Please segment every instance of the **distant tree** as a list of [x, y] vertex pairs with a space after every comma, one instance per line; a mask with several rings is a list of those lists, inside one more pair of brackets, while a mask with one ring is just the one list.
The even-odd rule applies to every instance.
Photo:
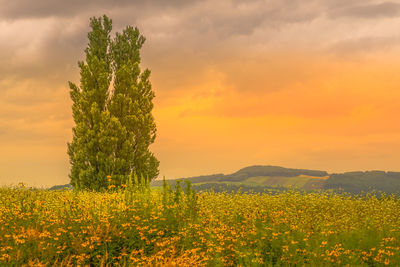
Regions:
[[[151, 179], [158, 175], [159, 162], [149, 150], [149, 146], [155, 141], [156, 127], [152, 113], [154, 93], [149, 80], [150, 70], [140, 71], [140, 55], [139, 51], [146, 39], [140, 34], [137, 28], [127, 27], [121, 34], [117, 33], [114, 39], [109, 38], [112, 27], [112, 21], [105, 14], [102, 18], [94, 18], [90, 20], [91, 31], [88, 35], [89, 43], [85, 50], [86, 62], [79, 62], [81, 81], [80, 87], [70, 82], [73, 116], [76, 125], [73, 129], [73, 141], [67, 146], [71, 165], [70, 179], [73, 186], [80, 188], [99, 190], [108, 186], [107, 176], [111, 176], [114, 185], [124, 184], [131, 173]], [[110, 87], [112, 79], [114, 82], [112, 91]]]

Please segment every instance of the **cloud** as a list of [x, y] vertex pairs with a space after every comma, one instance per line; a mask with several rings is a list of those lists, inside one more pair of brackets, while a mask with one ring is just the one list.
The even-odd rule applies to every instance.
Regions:
[[383, 37], [371, 37], [353, 38], [345, 40], [340, 41], [333, 44], [329, 47], [328, 51], [341, 56], [345, 55], [348, 56], [354, 56], [357, 54], [364, 54], [380, 52], [386, 52], [391, 49], [400, 46], [400, 36], [385, 36]]
[[[137, 25], [147, 39], [144, 49], [145, 60], [153, 66], [168, 64], [175, 58], [177, 63], [190, 60], [198, 65], [199, 73], [204, 66], [244, 52], [244, 46], [251, 54], [255, 47], [269, 49], [268, 44], [274, 42], [281, 46], [286, 43], [296, 47], [309, 46], [312, 38], [314, 49], [321, 45], [318, 41], [324, 34], [323, 29], [316, 28], [313, 21], [320, 19], [326, 10], [348, 10], [356, 7], [377, 6], [379, 10], [387, 8], [388, 4], [373, 4], [369, 2], [363, 6], [357, 1], [350, 2], [341, 0], [329, 1], [235, 1], [149, 1], [144, 2], [134, 1], [75, 1], [71, 2], [44, 0], [33, 3], [26, 0], [4, 1], [0, 0], [2, 7], [0, 11], [0, 55], [4, 63], [0, 68], [0, 77], [12, 76], [17, 79], [30, 78], [48, 80], [57, 79], [61, 84], [67, 72], [76, 78], [76, 62], [83, 59], [83, 50], [86, 46], [89, 18], [94, 15], [99, 16], [105, 12], [114, 19], [115, 30], [119, 30], [127, 24]], [[327, 23], [327, 27], [334, 31], [337, 25]], [[309, 33], [309, 39], [302, 38]]]
[[301, 6], [295, 1], [290, 2], [268, 1], [255, 1], [232, 3], [229, 1], [208, 1], [196, 9], [185, 18], [186, 23], [192, 26], [191, 28], [200, 32], [209, 32], [217, 34], [222, 39], [242, 35], [249, 36], [257, 30], [273, 29], [277, 29], [286, 24], [295, 23], [302, 23], [312, 21], [319, 14], [311, 9], [309, 4], [305, 3]]
[[372, 3], [353, 5], [341, 6], [337, 8], [333, 8], [329, 13], [329, 16], [333, 18], [350, 17], [357, 18], [370, 19], [385, 18], [400, 17], [400, 4], [393, 2], [383, 2], [381, 3]]
[[86, 42], [87, 25], [83, 26], [80, 21], [49, 18], [35, 20], [29, 19], [10, 22], [0, 22], [0, 53], [3, 63], [0, 67], [0, 79], [13, 79], [19, 81], [32, 79], [35, 80], [42, 80], [43, 83], [53, 82], [66, 73], [73, 63], [75, 68], [78, 59], [82, 58], [83, 50]]
[[[247, 149], [247, 153], [270, 159], [291, 151], [301, 142], [307, 147], [312, 147], [315, 135], [331, 135], [330, 125], [335, 125], [343, 138], [351, 132], [355, 135], [373, 131], [373, 127], [383, 115], [366, 127], [370, 114], [389, 106], [394, 108], [384, 114], [396, 114], [398, 100], [395, 68], [389, 59], [398, 57], [398, 53], [400, 19], [398, 19], [399, 3], [370, 0], [237, 0], [215, 1], [182, 0], [168, 1], [159, 0], [139, 1], [117, 0], [60, 1], [50, 0], [20, 0], [10, 1], [0, 0], [0, 116], [0, 146], [11, 154], [16, 163], [22, 158], [34, 161], [33, 151], [46, 147], [40, 164], [53, 161], [52, 150], [64, 164], [62, 170], [43, 173], [47, 168], [28, 169], [32, 174], [50, 182], [53, 176], [65, 177], [68, 170], [66, 144], [71, 138], [72, 117], [67, 80], [79, 83], [78, 60], [83, 60], [90, 17], [106, 14], [113, 19], [114, 31], [119, 31], [127, 25], [137, 26], [147, 39], [142, 51], [142, 66], [152, 70], [151, 80], [156, 94], [155, 111], [159, 131], [158, 152], [163, 162], [167, 162], [177, 146], [183, 148], [182, 159], [192, 152], [194, 158], [187, 165], [193, 167], [187, 175], [196, 174], [199, 153], [204, 159], [210, 158], [210, 154], [227, 156], [231, 162], [243, 163], [230, 147], [240, 150], [247, 144], [236, 144], [241, 134], [253, 142]], [[377, 55], [390, 63], [374, 61], [370, 69], [354, 62], [355, 56]], [[264, 151], [276, 146], [272, 155], [257, 151], [266, 138], [265, 133], [274, 133]], [[163, 165], [171, 170], [182, 165], [180, 159], [172, 157], [177, 166]], [[398, 132], [388, 126], [393, 120], [390, 116], [382, 129]], [[286, 133], [294, 138], [290, 144], [281, 135]], [[305, 143], [298, 132], [302, 132], [311, 140]], [[197, 140], [209, 140], [209, 147]], [[175, 130], [183, 129], [180, 137]], [[340, 119], [349, 118], [343, 125]], [[385, 93], [374, 93], [383, 88]], [[226, 132], [234, 133], [227, 139]], [[219, 132], [210, 131], [210, 125]], [[232, 164], [225, 161], [226, 169]], [[221, 163], [214, 159], [217, 168]]]
[[147, 10], [163, 9], [171, 7], [181, 8], [194, 3], [197, 1], [171, 0], [173, 1], [152, 0], [143, 2], [144, 1], [117, 0], [113, 1], [103, 0], [89, 0], [85, 1], [75, 0], [66, 1], [58, 0], [39, 0], [34, 2], [27, 0], [13, 0], [15, 1], [0, 0], [0, 4], [2, 7], [0, 13], [0, 17], [8, 19], [34, 18], [63, 17], [77, 16], [81, 14], [96, 10], [106, 12], [118, 8], [128, 8], [132, 9], [141, 8]]

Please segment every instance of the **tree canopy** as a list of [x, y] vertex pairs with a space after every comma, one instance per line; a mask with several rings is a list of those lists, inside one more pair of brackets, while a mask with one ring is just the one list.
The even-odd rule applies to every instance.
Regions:
[[140, 50], [145, 41], [138, 29], [128, 25], [121, 33], [117, 33], [111, 39], [112, 21], [105, 15], [101, 18], [90, 18], [90, 24], [91, 30], [88, 34], [88, 44], [85, 50], [86, 59], [77, 63], [80, 69], [80, 87], [69, 81], [71, 98], [73, 102], [72, 109], [75, 125], [73, 129], [73, 140], [68, 145], [68, 153], [71, 165], [70, 177], [72, 185], [77, 188], [100, 190], [107, 187], [109, 183], [106, 177], [110, 175], [114, 185], [121, 185], [133, 174], [144, 177], [150, 181], [158, 175], [159, 162], [148, 147], [155, 141], [156, 133], [156, 126], [152, 113], [153, 105], [152, 101], [155, 95], [150, 82], [150, 70], [141, 71], [140, 64]]

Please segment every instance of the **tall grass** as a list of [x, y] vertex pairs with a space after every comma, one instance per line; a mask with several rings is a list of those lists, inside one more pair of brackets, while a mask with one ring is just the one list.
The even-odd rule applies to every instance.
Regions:
[[189, 184], [170, 188], [166, 183], [161, 190], [151, 190], [148, 186], [136, 187], [128, 184], [125, 188], [114, 188], [113, 192], [102, 193], [82, 191], [58, 191], [32, 190], [24, 188], [0, 188], [0, 265], [23, 266], [54, 266], [133, 266], [138, 265], [191, 266], [265, 266], [312, 265], [317, 266], [356, 265], [375, 266], [400, 264], [400, 200], [392, 196], [377, 197], [370, 195], [359, 197], [326, 193], [301, 194], [293, 191], [273, 195], [265, 194], [254, 194], [194, 193]]

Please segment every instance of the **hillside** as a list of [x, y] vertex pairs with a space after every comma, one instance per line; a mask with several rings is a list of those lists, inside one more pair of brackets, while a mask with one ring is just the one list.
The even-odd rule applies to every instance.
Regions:
[[72, 189], [73, 187], [69, 184], [66, 184], [62, 185], [57, 185], [53, 186], [50, 188], [48, 189], [51, 190], [61, 190]]
[[341, 174], [331, 174], [329, 180], [328, 178], [323, 187], [325, 189], [342, 190], [346, 192], [353, 193], [357, 194], [363, 192], [377, 191], [381, 191], [389, 194], [394, 193], [400, 193], [400, 172], [369, 171], [364, 172], [348, 172]]
[[[294, 169], [275, 166], [262, 166], [257, 165], [243, 168], [231, 174], [218, 174], [198, 176], [172, 180], [167, 181], [173, 188], [177, 181], [189, 180], [192, 184], [194, 189], [198, 191], [203, 191], [212, 190], [216, 192], [238, 192], [236, 191], [261, 193], [267, 191], [280, 191], [289, 189], [310, 190], [330, 190], [357, 194], [365, 192], [380, 191], [389, 194], [396, 193], [400, 193], [400, 172], [370, 171], [360, 172], [362, 171], [329, 174], [325, 171], [301, 169]], [[54, 186], [49, 190], [71, 189], [72, 188], [69, 184]], [[156, 187], [162, 186], [163, 181], [159, 179], [151, 182], [151, 186]]]
[[[244, 191], [263, 192], [267, 190], [284, 190], [288, 189], [313, 190], [328, 190], [341, 191], [358, 194], [363, 192], [380, 191], [391, 194], [400, 192], [400, 172], [371, 171], [361, 172], [349, 172], [338, 174], [330, 174], [325, 171], [301, 169], [294, 169], [275, 166], [262, 166], [257, 165], [243, 168], [232, 174], [217, 174], [184, 178], [178, 180], [189, 180], [195, 189], [200, 191], [209, 190], [213, 190], [217, 192], [224, 191], [228, 192], [241, 190]], [[152, 186], [162, 186], [162, 180], [156, 180], [151, 183]], [[168, 180], [172, 187], [176, 185], [176, 180]]]
[[[266, 190], [283, 190], [288, 188], [307, 189], [322, 189], [325, 181], [329, 177], [327, 172], [318, 170], [296, 169], [287, 168], [275, 166], [261, 166], [257, 165], [243, 168], [234, 173], [225, 175], [223, 174], [217, 174], [179, 179], [178, 180], [189, 180], [195, 189], [203, 191], [211, 189], [218, 192], [223, 191], [231, 192], [240, 190], [244, 191], [263, 192]], [[163, 181], [157, 180], [151, 183], [152, 186], [161, 186]], [[168, 180], [172, 187], [175, 186], [177, 180], [172, 180]]]

